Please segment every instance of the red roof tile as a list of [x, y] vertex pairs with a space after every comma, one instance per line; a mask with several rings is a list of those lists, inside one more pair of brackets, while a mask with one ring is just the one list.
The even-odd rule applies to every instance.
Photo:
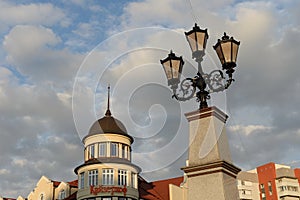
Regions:
[[67, 183], [72, 187], [76, 187], [77, 189], [78, 185], [78, 180], [74, 180]]
[[183, 181], [183, 177], [176, 177], [178, 178], [173, 178], [169, 179], [156, 181], [148, 183], [143, 179], [141, 177], [139, 184], [139, 190], [140, 198], [142, 198], [146, 200], [169, 200], [169, 184], [171, 184], [179, 186]]
[[77, 191], [68, 197], [63, 200], [76, 200], [77, 198]]
[[52, 179], [53, 185], [54, 187], [58, 187], [61, 182], [57, 181], [53, 181]]

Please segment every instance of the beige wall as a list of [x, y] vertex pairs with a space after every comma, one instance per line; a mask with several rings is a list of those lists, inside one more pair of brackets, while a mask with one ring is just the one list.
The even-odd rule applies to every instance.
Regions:
[[[102, 185], [102, 169], [109, 168], [115, 169], [114, 170], [114, 185], [112, 186], [120, 187], [118, 184], [118, 169], [122, 169], [127, 171], [128, 172], [127, 177], [128, 186], [127, 187], [127, 197], [138, 198], [138, 189], [132, 187], [131, 178], [131, 173], [139, 174], [138, 173], [138, 171], [132, 166], [124, 164], [120, 164], [113, 163], [109, 164], [96, 164], [85, 166], [81, 168], [78, 170], [78, 174], [82, 173], [83, 172], [85, 173], [84, 182], [85, 188], [83, 189], [79, 189], [77, 194], [77, 198], [80, 199], [89, 198], [87, 197], [92, 197], [95, 195], [90, 194], [90, 188], [88, 185], [88, 171], [98, 169], [98, 185]], [[109, 194], [102, 194], [100, 195], [107, 196], [112, 196]], [[137, 178], [135, 181], [135, 185], [137, 185]], [[123, 195], [121, 194], [115, 194], [118, 195]]]
[[[42, 193], [43, 195], [43, 200], [49, 200], [58, 199], [60, 191], [65, 190], [66, 194], [66, 198], [67, 197], [77, 191], [77, 188], [71, 189], [69, 184], [62, 181], [56, 189], [53, 185], [53, 183], [51, 180], [44, 176], [42, 176], [38, 182], [36, 186], [33, 191], [31, 191], [27, 198], [29, 199], [27, 200], [40, 200], [41, 198]], [[17, 200], [23, 200], [20, 196], [20, 199], [18, 198]]]
[[38, 182], [36, 186], [32, 192], [28, 195], [28, 200], [39, 200], [41, 199], [41, 195], [43, 195], [43, 200], [52, 200], [53, 198], [53, 184], [51, 180], [44, 176], [42, 176], [40, 180]]

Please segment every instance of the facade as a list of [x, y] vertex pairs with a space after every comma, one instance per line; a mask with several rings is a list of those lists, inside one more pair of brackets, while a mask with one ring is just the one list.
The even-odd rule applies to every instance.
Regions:
[[264, 165], [260, 166], [253, 170], [246, 172], [241, 172], [238, 176], [238, 187], [240, 199], [255, 200], [300, 200], [300, 187], [299, 189], [300, 178], [299, 173], [300, 169], [291, 169], [289, 166], [276, 164], [271, 162]]
[[300, 198], [299, 183], [297, 177], [296, 177], [293, 169], [288, 166], [275, 164], [276, 163], [269, 163], [264, 165], [257, 168], [257, 172], [259, 180], [260, 185], [261, 199], [264, 200], [274, 199], [285, 200], [299, 200]]
[[1, 198], [0, 196], [0, 200], [68, 200], [74, 200], [67, 197], [73, 197], [76, 193], [78, 185], [77, 184], [77, 180], [76, 180], [69, 182], [61, 182], [52, 180], [44, 176], [42, 176], [38, 182], [36, 186], [29, 194], [27, 198], [24, 198], [20, 196], [16, 199], [10, 198]]
[[239, 194], [239, 196], [240, 200], [259, 200], [260, 198], [259, 185], [258, 181], [258, 177], [256, 173], [242, 171], [238, 174], [237, 179], [237, 183]]

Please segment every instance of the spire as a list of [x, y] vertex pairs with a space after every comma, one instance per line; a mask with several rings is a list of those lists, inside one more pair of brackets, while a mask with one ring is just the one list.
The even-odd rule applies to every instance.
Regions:
[[105, 114], [105, 116], [111, 116], [110, 107], [110, 85], [108, 85], [108, 97], [107, 106], [107, 110]]

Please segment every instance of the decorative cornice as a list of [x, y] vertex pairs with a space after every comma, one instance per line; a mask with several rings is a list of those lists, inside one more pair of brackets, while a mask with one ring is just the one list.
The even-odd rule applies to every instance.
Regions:
[[226, 161], [218, 161], [211, 163], [202, 165], [190, 166], [181, 168], [187, 175], [188, 177], [192, 177], [210, 174], [217, 173], [221, 172], [226, 174], [234, 178], [236, 178], [237, 174], [241, 171], [241, 169]]
[[186, 117], [189, 122], [194, 120], [206, 118], [212, 116], [216, 117], [218, 119], [224, 123], [227, 121], [228, 117], [226, 114], [216, 107], [214, 106], [212, 107], [210, 107], [199, 110], [193, 111], [185, 114]]
[[134, 167], [139, 173], [143, 170], [138, 166], [132, 163], [128, 160], [120, 158], [111, 158], [104, 157], [106, 158], [97, 158], [91, 159], [82, 164], [74, 169], [74, 171], [76, 175], [78, 174], [78, 170], [83, 167], [91, 165], [100, 164], [106, 164], [106, 165], [115, 163], [116, 164], [123, 164]]

